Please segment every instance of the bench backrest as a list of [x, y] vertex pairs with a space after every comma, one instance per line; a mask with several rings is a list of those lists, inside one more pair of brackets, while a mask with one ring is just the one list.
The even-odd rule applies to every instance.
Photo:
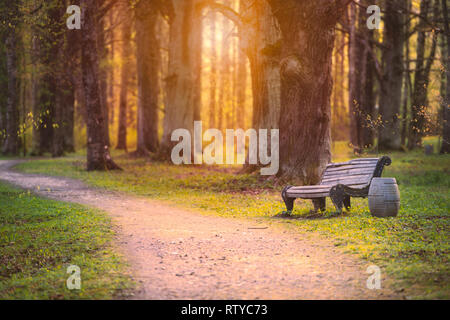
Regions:
[[373, 177], [381, 177], [382, 172], [384, 165], [390, 165], [391, 161], [389, 157], [384, 156], [380, 158], [361, 158], [339, 163], [330, 163], [327, 167], [322, 177], [320, 185], [332, 185], [343, 184], [355, 188], [362, 188], [366, 187], [370, 184]]

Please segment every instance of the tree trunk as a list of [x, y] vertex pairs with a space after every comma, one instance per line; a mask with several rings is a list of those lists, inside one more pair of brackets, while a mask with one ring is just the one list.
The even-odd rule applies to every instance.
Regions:
[[[420, 18], [417, 47], [417, 59], [414, 80], [414, 84], [412, 100], [411, 115], [410, 127], [408, 143], [408, 149], [413, 149], [422, 145], [422, 138], [427, 131], [426, 124], [426, 114], [428, 101], [427, 97], [430, 71], [434, 58], [436, 49], [437, 37], [437, 33], [433, 31], [432, 44], [429, 57], [425, 61], [425, 48], [426, 36], [424, 28], [425, 28], [427, 24], [426, 20], [428, 15], [429, 8], [431, 4], [431, 0], [423, 0], [421, 3], [420, 15], [425, 19]], [[435, 15], [437, 10], [436, 4], [438, 0], [435, 0]]]
[[332, 87], [331, 65], [335, 34], [335, 24], [344, 11], [349, 1], [312, 1], [270, 0], [269, 2], [281, 28], [282, 36], [280, 73], [281, 77], [280, 153], [280, 168], [279, 175], [284, 179], [301, 184], [317, 184], [326, 166], [331, 160], [330, 113], [330, 99]]
[[215, 20], [217, 16], [213, 10], [210, 14], [211, 33], [210, 37], [211, 47], [211, 53], [210, 51], [211, 59], [211, 71], [210, 75], [209, 106], [209, 128], [216, 128], [216, 98], [217, 76], [217, 61], [216, 38], [216, 24]]
[[193, 89], [194, 121], [201, 121], [201, 107], [202, 103], [201, 98], [201, 86], [202, 52], [202, 13], [197, 7], [199, 0], [189, 0], [193, 2], [192, 3], [192, 32], [190, 36], [192, 54], [193, 54], [192, 60], [194, 79], [193, 85], [194, 85]]
[[365, 62], [364, 49], [361, 37], [362, 36], [359, 23], [360, 8], [354, 3], [350, 4], [349, 27], [349, 48], [348, 52], [349, 70], [349, 103], [350, 125], [350, 141], [355, 153], [361, 153], [363, 149], [361, 120], [362, 116], [361, 104], [363, 95], [362, 87], [364, 79], [363, 80], [364, 69], [366, 66]]
[[196, 8], [200, 0], [181, 0], [171, 2], [174, 14], [170, 20], [170, 32], [169, 55], [168, 76], [166, 80], [167, 100], [167, 104], [165, 109], [164, 126], [161, 150], [161, 155], [166, 158], [170, 157], [171, 149], [177, 143], [171, 141], [172, 132], [176, 129], [181, 128], [188, 129], [193, 137], [193, 127], [199, 102], [200, 86], [199, 61], [200, 57], [199, 50], [201, 41], [197, 38], [202, 34], [198, 29], [202, 25], [195, 20], [200, 19], [200, 13]]
[[7, 104], [8, 88], [7, 70], [6, 61], [6, 50], [4, 41], [5, 39], [4, 37], [0, 37], [0, 78], [0, 148], [2, 147], [5, 138], [6, 128], [6, 118], [5, 114], [6, 110], [5, 109]]
[[5, 117], [6, 119], [6, 135], [1, 153], [8, 155], [18, 155], [19, 151], [19, 139], [18, 135], [19, 125], [19, 112], [18, 107], [19, 97], [18, 63], [17, 52], [17, 47], [18, 35], [17, 26], [16, 26], [8, 30], [9, 32], [6, 38], [5, 44], [6, 58], [6, 67], [8, 80], [7, 91], [7, 97]]
[[[374, 89], [376, 72], [375, 67], [375, 62], [369, 50], [374, 50], [374, 47], [372, 43], [374, 35], [374, 31], [363, 27], [364, 32], [368, 47], [365, 46], [363, 55], [364, 57], [366, 66], [364, 67], [365, 75], [363, 78], [363, 98], [361, 102], [362, 117], [361, 118], [361, 135], [362, 147], [369, 148], [374, 145], [374, 134], [372, 122], [374, 119], [374, 115], [376, 100], [376, 93]], [[364, 17], [361, 14], [360, 17]]]
[[[407, 135], [408, 129], [408, 124], [409, 124], [407, 120], [408, 116], [408, 110], [410, 93], [412, 89], [410, 71], [409, 72], [410, 66], [410, 60], [409, 62], [410, 56], [410, 41], [408, 37], [405, 41], [405, 53], [404, 66], [405, 70], [404, 75], [403, 105], [402, 115], [401, 130], [401, 143], [402, 147], [406, 147], [406, 141], [408, 134]], [[408, 34], [410, 31], [410, 21], [408, 18], [405, 24], [405, 32]], [[411, 12], [412, 4], [411, 0], [407, 0], [407, 10]]]
[[[64, 97], [63, 120], [63, 133], [64, 139], [63, 144], [65, 152], [75, 152], [74, 130], [75, 124], [75, 111], [76, 89], [81, 77], [80, 58], [80, 34], [78, 30], [66, 30], [65, 34], [67, 41], [64, 53], [65, 58], [69, 64], [69, 67], [63, 68], [65, 77], [66, 89]], [[77, 101], [79, 103], [81, 99]]]
[[65, 74], [70, 78], [66, 79], [67, 82], [67, 86], [65, 90], [64, 98], [63, 119], [63, 148], [64, 152], [75, 152], [74, 134], [75, 108], [75, 87], [74, 80], [71, 75]]
[[373, 38], [373, 31], [369, 30], [366, 25], [367, 16], [364, 8], [352, 3], [350, 8], [349, 65], [349, 100], [350, 122], [350, 134], [351, 140], [355, 153], [361, 153], [364, 148], [370, 147], [373, 143], [373, 133], [370, 125], [373, 115], [375, 100], [373, 89], [374, 83], [374, 63], [370, 53], [373, 48], [371, 41]]
[[401, 102], [403, 67], [403, 47], [405, 36], [403, 30], [404, 18], [405, 14], [401, 11], [406, 7], [406, 0], [385, 0], [385, 7], [383, 43], [383, 53], [382, 57], [383, 63], [383, 77], [380, 83], [380, 100], [379, 115], [381, 116], [382, 124], [379, 130], [379, 139], [378, 146], [380, 150], [399, 150], [401, 147], [401, 142], [399, 116]]
[[[55, 61], [52, 61], [52, 72], [56, 81], [54, 96], [54, 101], [52, 122], [52, 132], [53, 136], [52, 145], [52, 156], [57, 157], [62, 156], [65, 151], [74, 152], [73, 128], [74, 116], [74, 89], [73, 74], [76, 73], [76, 55], [78, 51], [76, 31], [66, 29], [56, 24], [58, 31], [57, 36], [53, 38], [54, 43]], [[51, 14], [56, 22], [59, 17], [64, 15], [66, 8], [64, 1], [59, 1], [57, 6], [52, 9]]]
[[137, 152], [145, 154], [149, 151], [156, 152], [159, 146], [158, 137], [158, 98], [159, 88], [158, 84], [159, 62], [160, 55], [158, 39], [155, 33], [157, 18], [157, 12], [154, 4], [150, 1], [140, 1], [136, 8], [136, 35], [138, 86], [138, 105], [137, 128]]
[[[238, 128], [245, 129], [246, 111], [246, 105], [247, 65], [247, 56], [245, 53], [245, 40], [240, 37], [239, 39], [237, 69], [237, 93], [236, 91], [237, 99], [237, 124]], [[245, 0], [239, 0], [239, 12], [241, 15], [245, 14]]]
[[119, 115], [118, 138], [118, 143], [116, 149], [123, 150], [127, 150], [127, 113], [128, 91], [129, 73], [130, 65], [129, 61], [130, 57], [131, 35], [131, 25], [126, 19], [122, 25], [122, 53], [121, 78], [120, 94], [119, 103]]
[[[115, 81], [114, 72], [114, 68], [110, 67], [108, 70], [108, 88], [109, 122], [109, 126], [113, 126], [115, 118], [115, 98], [114, 91], [115, 93], [114, 87]], [[109, 35], [110, 47], [109, 58], [112, 65], [114, 64], [115, 54], [115, 34], [114, 30], [115, 28], [114, 7], [109, 12], [108, 19]], [[130, 19], [127, 16], [126, 20]]]
[[[46, 3], [42, 14], [45, 22], [44, 26], [36, 27], [35, 38], [32, 45], [36, 49], [34, 63], [34, 70], [37, 74], [34, 79], [32, 91], [34, 104], [33, 108], [34, 114], [34, 119], [38, 125], [34, 128], [33, 149], [32, 154], [37, 155], [41, 155], [46, 152], [50, 152], [54, 156], [58, 156], [62, 155], [64, 149], [63, 145], [64, 139], [62, 131], [63, 127], [63, 113], [66, 106], [66, 102], [62, 96], [66, 94], [65, 73], [73, 72], [70, 67], [70, 63], [65, 54], [65, 34], [66, 26], [61, 23], [61, 16], [63, 16], [66, 10], [65, 2], [60, 0], [50, 3]], [[73, 47], [77, 43], [72, 43], [70, 50], [74, 50]]]
[[[39, 96], [41, 88], [40, 87], [40, 76], [41, 72], [40, 67], [40, 55], [41, 57], [40, 48], [40, 42], [39, 38], [40, 36], [38, 27], [34, 26], [32, 29], [31, 50], [32, 67], [31, 78], [31, 100], [33, 117], [32, 138], [32, 148], [31, 155], [37, 155], [41, 154], [40, 147], [39, 118], [40, 110]], [[38, 1], [36, 0], [34, 2], [34, 7], [37, 8], [38, 6]]]
[[450, 153], [450, 32], [449, 19], [448, 8], [446, 0], [442, 0], [442, 10], [444, 18], [444, 28], [446, 36], [447, 51], [446, 54], [446, 67], [445, 65], [446, 73], [446, 94], [445, 99], [443, 105], [443, 141], [440, 153]]
[[105, 20], [105, 17], [99, 17], [97, 34], [97, 49], [99, 56], [99, 63], [100, 61], [99, 69], [100, 101], [104, 119], [105, 119], [105, 123], [103, 127], [105, 131], [104, 135], [105, 137], [107, 146], [110, 147], [109, 124], [109, 110], [110, 108], [108, 104], [108, 67], [106, 63], [108, 56], [108, 50], [106, 47]]
[[[250, 65], [253, 98], [252, 127], [258, 129], [279, 129], [280, 105], [281, 105], [280, 96], [280, 72], [279, 63], [281, 35], [280, 29], [277, 21], [272, 12], [270, 5], [266, 2], [256, 2], [249, 0], [241, 0], [240, 5], [241, 15], [235, 12], [230, 7], [220, 6], [215, 7], [226, 16], [237, 24], [239, 31], [239, 41], [240, 49], [247, 55]], [[245, 99], [245, 85], [238, 88], [238, 108], [245, 108]], [[246, 81], [245, 60], [238, 62], [241, 64], [238, 79], [241, 83]], [[248, 153], [246, 163], [244, 167], [244, 172], [250, 172], [256, 170], [258, 166], [248, 164]], [[243, 117], [238, 122], [239, 126], [244, 126]], [[270, 149], [270, 139], [268, 146]]]
[[83, 35], [81, 39], [82, 82], [83, 82], [85, 104], [87, 115], [87, 170], [104, 170], [119, 169], [112, 159], [109, 152], [109, 148], [107, 144], [106, 132], [105, 128], [107, 124], [102, 106], [101, 97], [99, 61], [99, 54], [96, 47], [100, 23], [98, 14], [99, 10], [99, 5], [97, 1], [83, 0], [81, 2], [82, 7]]
[[[222, 35], [220, 59], [219, 91], [218, 94], [218, 129], [222, 130], [226, 127], [225, 122], [225, 117], [228, 111], [229, 96], [230, 82], [229, 84], [230, 68], [229, 53], [230, 31], [230, 24], [228, 18], [222, 15], [222, 20], [221, 31]], [[226, 6], [230, 6], [230, 0], [224, 0], [223, 3]]]
[[250, 42], [248, 50], [252, 80], [253, 100], [253, 128], [272, 129], [279, 129], [279, 123], [281, 103], [280, 97], [281, 91], [280, 66], [280, 47], [281, 35], [280, 28], [276, 20], [268, 3], [264, 2], [258, 2], [253, 5], [248, 0], [244, 1], [247, 8], [253, 8], [247, 11], [254, 13], [256, 24], [254, 28], [254, 40]]

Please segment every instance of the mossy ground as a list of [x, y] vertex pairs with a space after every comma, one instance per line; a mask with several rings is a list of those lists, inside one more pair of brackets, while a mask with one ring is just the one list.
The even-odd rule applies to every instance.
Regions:
[[[112, 240], [111, 221], [104, 213], [78, 205], [40, 198], [4, 183], [0, 183], [0, 299], [109, 299], [121, 296], [134, 286], [127, 273], [124, 261], [111, 247]], [[68, 290], [66, 283], [69, 276], [66, 268], [71, 265], [77, 265], [81, 271], [81, 289]]]
[[[401, 208], [398, 216], [391, 218], [375, 218], [370, 215], [366, 199], [352, 199], [352, 211], [336, 216], [328, 198], [328, 210], [320, 215], [310, 215], [312, 207], [309, 201], [297, 200], [293, 218], [283, 221], [302, 232], [312, 232], [333, 241], [336, 246], [378, 265], [392, 278], [397, 280], [397, 291], [407, 287], [415, 292], [414, 297], [431, 298], [450, 298], [449, 234], [450, 190], [450, 155], [438, 155], [424, 156], [423, 151], [388, 153], [394, 163], [385, 169], [383, 176], [396, 178], [400, 189], [401, 197]], [[120, 191], [170, 202], [181, 206], [194, 208], [217, 215], [272, 219], [285, 209], [279, 193], [282, 187], [272, 180], [263, 179], [257, 174], [237, 174], [237, 167], [179, 166], [137, 158], [131, 158], [120, 152], [114, 154], [114, 158], [125, 171], [95, 172], [85, 172], [85, 155], [77, 154], [63, 158], [39, 160], [20, 164], [17, 168], [26, 172], [65, 176], [80, 179], [93, 186]], [[336, 143], [333, 161], [342, 161], [352, 157], [345, 143]]]

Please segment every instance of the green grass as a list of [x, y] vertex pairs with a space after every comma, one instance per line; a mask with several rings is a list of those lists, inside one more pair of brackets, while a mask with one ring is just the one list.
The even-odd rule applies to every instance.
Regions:
[[[124, 294], [133, 284], [127, 275], [123, 259], [112, 250], [111, 243], [113, 235], [109, 218], [103, 213], [77, 205], [40, 198], [0, 182], [0, 299], [110, 299]], [[66, 282], [70, 274], [66, 274], [68, 265], [78, 265], [81, 270], [81, 290], [67, 290]]]
[[[171, 202], [177, 205], [199, 209], [206, 213], [230, 217], [246, 217], [264, 219], [268, 222], [276, 221], [297, 229], [305, 234], [315, 234], [331, 240], [335, 246], [378, 265], [392, 278], [397, 280], [394, 285], [400, 292], [404, 287], [411, 298], [450, 298], [449, 235], [450, 189], [450, 156], [435, 155], [425, 156], [419, 151], [414, 152], [389, 154], [394, 163], [385, 169], [384, 175], [397, 178], [401, 194], [401, 207], [399, 216], [392, 218], [375, 218], [370, 215], [366, 199], [352, 199], [352, 211], [336, 217], [332, 203], [327, 199], [328, 211], [319, 216], [311, 216], [309, 212], [312, 207], [309, 201], [296, 200], [295, 219], [280, 220], [272, 218], [285, 209], [280, 196], [281, 186], [255, 175], [238, 175], [234, 167], [177, 166], [140, 159], [130, 159], [120, 152], [113, 155], [124, 171], [86, 173], [84, 156], [74, 155], [66, 158], [41, 160], [20, 164], [17, 168], [28, 172], [67, 176], [80, 179], [94, 186], [131, 193]], [[334, 147], [338, 151], [333, 159], [339, 161], [347, 159], [351, 156], [345, 143], [339, 143]]]

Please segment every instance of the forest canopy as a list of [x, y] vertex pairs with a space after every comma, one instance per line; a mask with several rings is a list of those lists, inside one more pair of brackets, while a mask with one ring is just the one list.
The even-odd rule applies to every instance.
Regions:
[[[195, 121], [202, 121], [204, 129], [216, 128], [224, 133], [226, 129], [279, 129], [280, 167], [278, 178], [308, 184], [317, 183], [332, 155], [335, 141], [348, 141], [356, 154], [372, 151], [406, 151], [423, 147], [423, 138], [430, 135], [439, 136], [440, 153], [450, 152], [450, 49], [449, 12], [447, 0], [337, 0], [331, 1], [267, 0], [94, 0], [28, 0], [12, 1], [2, 0], [0, 6], [0, 151], [6, 155], [51, 155], [55, 157], [87, 148], [87, 170], [120, 169], [110, 155], [110, 148], [130, 151], [135, 155], [168, 161], [174, 144], [171, 137], [173, 131], [181, 127], [193, 133]], [[69, 28], [69, 19], [79, 13], [80, 28]], [[247, 160], [243, 170], [250, 172], [258, 168]], [[380, 23], [373, 25], [379, 12]], [[70, 5], [81, 10], [67, 10]]]

